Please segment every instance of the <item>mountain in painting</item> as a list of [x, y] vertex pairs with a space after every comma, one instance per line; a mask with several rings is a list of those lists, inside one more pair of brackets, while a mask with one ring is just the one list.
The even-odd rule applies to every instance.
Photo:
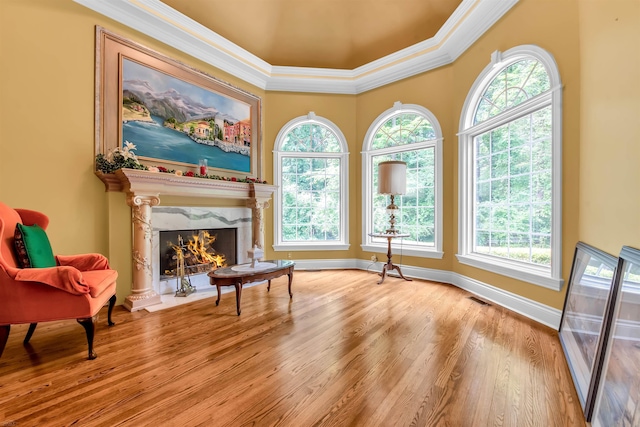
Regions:
[[123, 83], [123, 97], [135, 98], [147, 107], [151, 114], [166, 119], [173, 117], [179, 122], [184, 122], [215, 117], [235, 122], [239, 121], [238, 119], [221, 112], [213, 106], [207, 106], [193, 100], [189, 97], [180, 93], [173, 89], [162, 92], [156, 92], [153, 88], [147, 81], [137, 80], [125, 80]]

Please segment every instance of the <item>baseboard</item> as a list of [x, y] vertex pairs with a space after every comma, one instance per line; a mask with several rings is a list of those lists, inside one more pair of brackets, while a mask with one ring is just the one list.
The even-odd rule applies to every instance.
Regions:
[[552, 328], [558, 330], [560, 323], [562, 311], [545, 305], [474, 279], [450, 271], [452, 279], [450, 283], [460, 288], [480, 296], [484, 299], [489, 300], [495, 303]]
[[[404, 276], [451, 284], [508, 309], [523, 315], [535, 321], [557, 330], [559, 328], [562, 312], [559, 310], [463, 275], [449, 271], [419, 267], [407, 265], [401, 265]], [[359, 259], [336, 259], [320, 260], [296, 260], [296, 269], [303, 270], [357, 269], [371, 271], [381, 271], [384, 263], [367, 261]]]

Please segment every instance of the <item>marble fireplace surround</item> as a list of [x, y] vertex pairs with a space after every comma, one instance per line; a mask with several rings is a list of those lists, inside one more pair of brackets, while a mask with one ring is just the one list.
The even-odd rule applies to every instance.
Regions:
[[[247, 255], [247, 251], [252, 248], [252, 209], [240, 207], [219, 207], [157, 206], [152, 208], [151, 218], [152, 228], [152, 281], [154, 290], [159, 294], [169, 294], [176, 291], [177, 279], [173, 278], [162, 279], [159, 267], [161, 250], [166, 248], [160, 240], [160, 231], [189, 230], [203, 230], [232, 228], [237, 230], [236, 237], [236, 248], [237, 264], [249, 262]], [[191, 284], [197, 288], [204, 287], [209, 287], [209, 280], [205, 273], [190, 276]], [[183, 236], [187, 240], [190, 236]]]
[[[173, 196], [243, 200], [246, 206], [251, 212], [251, 239], [248, 247], [255, 245], [264, 249], [264, 232], [263, 209], [268, 208], [273, 193], [277, 187], [267, 184], [247, 183], [181, 176], [171, 174], [129, 169], [120, 169], [111, 174], [95, 173], [105, 184], [105, 191], [118, 191], [126, 193], [126, 202], [131, 208], [133, 237], [132, 260], [132, 283], [131, 294], [126, 297], [123, 307], [131, 311], [136, 311], [152, 305], [161, 303], [159, 283], [154, 288], [153, 277], [154, 265], [153, 238], [154, 230], [152, 208], [160, 205], [162, 196]], [[237, 256], [241, 256], [241, 248], [239, 247]]]

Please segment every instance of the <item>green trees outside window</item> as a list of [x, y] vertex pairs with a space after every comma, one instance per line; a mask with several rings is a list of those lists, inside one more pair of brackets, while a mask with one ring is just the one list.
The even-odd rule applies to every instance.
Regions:
[[363, 150], [363, 171], [365, 216], [364, 221], [364, 249], [374, 251], [386, 248], [387, 240], [368, 236], [373, 232], [383, 232], [389, 227], [389, 216], [386, 211], [389, 200], [388, 196], [378, 194], [378, 163], [390, 160], [401, 160], [407, 164], [406, 193], [395, 197], [395, 203], [399, 208], [395, 226], [403, 233], [410, 234], [400, 242], [397, 238], [392, 245], [402, 245], [404, 253], [419, 256], [438, 258], [442, 257], [441, 185], [442, 181], [441, 154], [442, 133], [435, 117], [429, 110], [418, 105], [406, 105], [396, 102], [393, 108], [383, 113], [373, 122], [365, 139]]
[[405, 194], [396, 198], [396, 203], [400, 208], [400, 215], [396, 220], [396, 226], [401, 232], [411, 234], [405, 239], [405, 243], [421, 245], [432, 247], [435, 245], [435, 148], [432, 144], [424, 145], [425, 142], [435, 140], [435, 133], [431, 122], [425, 117], [417, 113], [400, 113], [389, 118], [379, 127], [374, 135], [371, 146], [375, 150], [384, 150], [393, 147], [402, 147], [402, 149], [386, 154], [377, 155], [373, 152], [373, 221], [374, 227], [381, 227], [378, 231], [382, 232], [388, 225], [388, 215], [385, 210], [388, 203], [385, 196], [377, 193], [378, 173], [378, 164], [383, 161], [392, 160], [400, 160], [407, 163], [407, 186]]
[[282, 189], [283, 199], [282, 238], [283, 242], [316, 240], [337, 241], [341, 239], [340, 232], [340, 159], [312, 158], [299, 157], [295, 158], [282, 158]]
[[396, 226], [404, 233], [411, 234], [405, 239], [405, 243], [413, 243], [433, 247], [435, 243], [435, 212], [436, 204], [435, 199], [436, 195], [435, 186], [435, 147], [427, 147], [422, 149], [401, 152], [396, 154], [378, 155], [373, 156], [374, 185], [373, 204], [373, 210], [374, 226], [381, 227], [379, 231], [383, 232], [388, 225], [388, 215], [385, 210], [389, 202], [386, 195], [377, 194], [377, 169], [380, 162], [391, 160], [400, 160], [407, 163], [407, 186], [405, 194], [396, 198], [395, 202], [400, 208], [400, 214], [396, 221]]
[[[475, 189], [474, 212], [475, 220], [474, 241], [474, 252], [548, 266], [551, 262], [552, 151], [551, 146], [552, 119], [550, 106], [544, 106], [535, 111], [492, 128], [473, 138], [475, 165]], [[489, 84], [481, 98], [474, 116], [476, 125], [492, 118], [499, 118], [502, 113], [550, 89], [550, 82], [544, 67], [537, 60], [521, 60], [504, 68]]]
[[537, 46], [524, 45], [492, 54], [491, 61], [479, 75], [470, 90], [462, 110], [459, 134], [459, 203], [458, 260], [463, 263], [559, 291], [562, 284], [562, 85], [556, 64], [551, 54]]
[[341, 132], [334, 124], [311, 113], [307, 116], [294, 119], [282, 128], [277, 138], [274, 153], [274, 174], [278, 188], [275, 199], [274, 214], [275, 250], [341, 249], [348, 245], [347, 231], [347, 205], [348, 183], [346, 142]]

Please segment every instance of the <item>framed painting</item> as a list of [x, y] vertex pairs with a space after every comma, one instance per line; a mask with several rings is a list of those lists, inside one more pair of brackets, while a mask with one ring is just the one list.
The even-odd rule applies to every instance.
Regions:
[[100, 27], [96, 28], [96, 154], [107, 154], [117, 148], [134, 145], [136, 157], [146, 166], [160, 166], [169, 169], [197, 170], [205, 161], [209, 171], [233, 176], [254, 178], [261, 177], [261, 153], [261, 100], [256, 96], [131, 41], [122, 38]]
[[624, 246], [620, 252], [614, 287], [619, 287], [613, 310], [611, 332], [608, 337], [602, 377], [591, 422], [593, 427], [632, 426], [640, 426], [640, 249]]
[[573, 262], [559, 330], [559, 337], [585, 417], [588, 421], [592, 412], [603, 361], [603, 351], [609, 329], [612, 303], [615, 294], [613, 284], [618, 259], [611, 255], [579, 241], [575, 249]]

